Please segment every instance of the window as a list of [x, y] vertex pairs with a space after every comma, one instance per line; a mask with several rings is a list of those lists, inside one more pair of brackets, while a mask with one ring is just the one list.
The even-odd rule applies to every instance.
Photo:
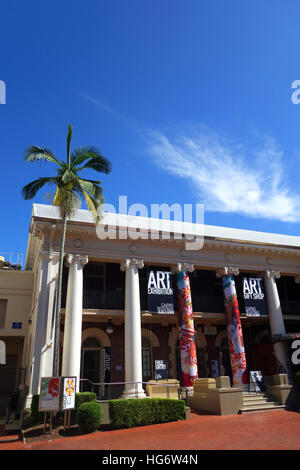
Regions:
[[5, 327], [6, 316], [7, 306], [7, 299], [0, 299], [0, 329], [4, 329]]

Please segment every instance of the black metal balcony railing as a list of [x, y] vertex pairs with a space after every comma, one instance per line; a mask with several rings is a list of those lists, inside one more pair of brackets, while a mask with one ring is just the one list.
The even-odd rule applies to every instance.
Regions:
[[[120, 310], [124, 310], [125, 306], [125, 296], [124, 292], [107, 292], [109, 291], [103, 292], [91, 291], [83, 290], [83, 308], [88, 309], [105, 309]], [[64, 290], [62, 294], [62, 308], [65, 308], [66, 304], [66, 290]]]
[[223, 299], [215, 296], [204, 296], [200, 294], [192, 294], [192, 299], [193, 311], [196, 312], [219, 313], [224, 313], [224, 303]]
[[[101, 309], [124, 310], [125, 306], [125, 292], [114, 292], [106, 291], [102, 292], [83, 290], [83, 308], [88, 309]], [[224, 303], [222, 299], [212, 296], [204, 296], [200, 294], [199, 295], [195, 294], [192, 298], [193, 311], [197, 312], [224, 313]], [[148, 299], [146, 294], [141, 293], [140, 298], [141, 306], [141, 310], [148, 310]], [[63, 290], [62, 297], [62, 308], [65, 308], [66, 304], [66, 290]], [[177, 303], [175, 298], [175, 311], [177, 308]]]
[[[109, 291], [101, 292], [84, 290], [83, 295], [83, 308], [90, 309], [101, 309], [124, 310], [125, 306], [125, 292], [113, 292]], [[193, 294], [192, 297], [193, 312], [220, 313], [224, 313], [224, 303], [223, 299], [216, 296], [207, 296], [199, 294]], [[300, 315], [300, 301], [288, 301], [282, 300], [281, 303], [282, 311], [284, 315]], [[141, 310], [148, 310], [148, 299], [147, 294], [142, 291], [140, 296]], [[62, 297], [62, 308], [65, 308], [66, 302], [66, 290], [63, 290]], [[177, 303], [175, 298], [175, 311], [177, 308]]]
[[284, 315], [300, 315], [300, 301], [291, 301], [281, 300], [281, 304], [282, 312]]

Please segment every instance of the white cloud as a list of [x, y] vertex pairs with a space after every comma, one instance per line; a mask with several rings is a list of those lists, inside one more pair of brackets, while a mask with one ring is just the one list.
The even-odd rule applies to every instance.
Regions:
[[181, 133], [171, 138], [159, 132], [151, 133], [148, 150], [158, 165], [168, 172], [176, 175], [187, 180], [187, 184], [191, 182], [196, 190], [199, 203], [204, 203], [206, 210], [227, 213], [236, 213], [251, 217], [256, 217], [291, 222], [300, 222], [300, 195], [292, 193], [288, 185], [288, 180], [283, 167], [283, 155], [274, 138], [266, 137], [258, 149], [252, 144], [247, 146], [230, 142], [225, 142], [223, 138], [206, 130], [202, 129], [192, 136]]

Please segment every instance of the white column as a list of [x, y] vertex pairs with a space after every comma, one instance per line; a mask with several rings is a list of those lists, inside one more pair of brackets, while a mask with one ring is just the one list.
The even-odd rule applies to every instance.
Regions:
[[[267, 301], [270, 327], [272, 336], [280, 335], [284, 335], [286, 334], [280, 302], [278, 291], [275, 278], [276, 279], [280, 278], [280, 272], [275, 270], [270, 270], [265, 273], [264, 279]], [[289, 370], [289, 364], [287, 350], [285, 343], [280, 341], [273, 344], [274, 353], [277, 358], [284, 367], [288, 373]]]
[[57, 293], [57, 282], [58, 274], [59, 256], [57, 253], [56, 255], [50, 254], [49, 258], [48, 281], [48, 303], [47, 307], [45, 311], [47, 315], [46, 321], [44, 329], [45, 339], [42, 349], [41, 354], [40, 377], [51, 377], [53, 374], [53, 360], [54, 342], [55, 306], [55, 301]]
[[40, 366], [41, 362], [42, 349], [45, 342], [45, 335], [47, 320], [46, 316], [48, 313], [49, 287], [48, 281], [49, 271], [49, 253], [45, 252], [40, 252], [40, 261], [38, 271], [38, 285], [36, 299], [37, 297], [37, 306], [31, 331], [33, 332], [33, 345], [31, 361], [30, 371], [29, 394], [26, 399], [26, 406], [30, 407], [32, 395], [39, 393], [41, 370]]
[[83, 288], [83, 267], [88, 261], [88, 256], [77, 255], [67, 255], [67, 264], [69, 265], [69, 269], [66, 306], [64, 328], [63, 358], [62, 363], [62, 376], [76, 376], [77, 382], [76, 391], [79, 391], [80, 370], [81, 350], [82, 326], [82, 310]]
[[131, 382], [131, 384], [126, 384], [125, 389], [121, 398], [145, 398], [146, 396], [142, 387], [142, 357], [141, 334], [141, 314], [140, 303], [139, 278], [138, 269], [142, 269], [144, 265], [142, 260], [131, 259], [126, 259], [121, 265], [121, 270], [125, 272], [125, 358], [125, 382]]

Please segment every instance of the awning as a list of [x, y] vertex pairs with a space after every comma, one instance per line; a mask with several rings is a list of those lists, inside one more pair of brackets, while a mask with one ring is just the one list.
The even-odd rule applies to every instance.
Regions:
[[289, 334], [281, 335], [283, 334], [273, 335], [272, 337], [272, 341], [273, 343], [283, 341], [288, 341], [296, 339], [300, 339], [300, 333], [287, 333]]

